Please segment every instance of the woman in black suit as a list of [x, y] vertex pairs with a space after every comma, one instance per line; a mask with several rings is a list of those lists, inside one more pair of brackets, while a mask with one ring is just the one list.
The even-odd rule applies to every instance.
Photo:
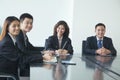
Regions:
[[57, 23], [54, 27], [54, 31], [52, 36], [49, 37], [46, 41], [45, 46], [46, 50], [53, 50], [57, 52], [55, 53], [60, 53], [65, 54], [70, 53], [68, 54], [73, 54], [73, 48], [71, 43], [71, 39], [67, 36], [69, 36], [69, 28], [68, 24], [64, 21], [61, 21], [57, 22]]
[[2, 30], [0, 37], [0, 72], [8, 73], [12, 73], [16, 75], [17, 75], [18, 61], [20, 56], [19, 52], [20, 54], [20, 52], [16, 45], [15, 46], [16, 40], [16, 35], [18, 35], [20, 30], [19, 23], [19, 22], [18, 18], [17, 18], [13, 16], [8, 16], [10, 17], [7, 17], [3, 25]]

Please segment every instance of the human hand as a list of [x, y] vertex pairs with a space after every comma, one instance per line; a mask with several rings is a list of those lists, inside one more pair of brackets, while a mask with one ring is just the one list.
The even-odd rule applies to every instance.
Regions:
[[55, 51], [57, 53], [61, 55], [64, 55], [68, 53], [68, 50], [63, 49], [59, 49]]
[[42, 54], [46, 54], [53, 55], [55, 54], [55, 51], [51, 50], [44, 50], [46, 51], [41, 51]]
[[97, 50], [96, 51], [97, 54], [105, 56], [106, 55], [110, 54], [111, 52], [111, 51], [103, 47]]
[[52, 55], [48, 53], [45, 53], [43, 56], [43, 60], [50, 61], [52, 59]]

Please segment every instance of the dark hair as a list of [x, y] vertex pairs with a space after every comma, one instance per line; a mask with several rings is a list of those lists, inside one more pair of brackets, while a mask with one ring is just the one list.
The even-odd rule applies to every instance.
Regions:
[[103, 23], [99, 23], [95, 25], [95, 29], [99, 26], [103, 26], [105, 29], [106, 27]]
[[18, 21], [19, 23], [19, 19], [17, 17], [13, 16], [10, 16], [6, 18], [3, 25], [2, 30], [0, 37], [0, 40], [2, 40], [8, 32], [8, 29], [10, 25], [13, 21]]
[[33, 16], [31, 14], [27, 13], [23, 13], [20, 17], [20, 22], [24, 22], [22, 21], [26, 18], [32, 19], [33, 21]]
[[58, 23], [54, 26], [54, 30], [53, 34], [54, 36], [57, 35], [57, 29], [59, 25], [63, 25], [65, 29], [65, 31], [63, 35], [63, 36], [68, 37], [69, 35], [69, 28], [68, 24], [64, 21], [61, 21], [57, 22]]

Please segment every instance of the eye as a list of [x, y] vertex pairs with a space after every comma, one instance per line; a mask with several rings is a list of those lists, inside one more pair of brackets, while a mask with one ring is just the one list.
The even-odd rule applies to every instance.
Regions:
[[11, 27], [15, 28], [17, 26], [15, 24]]

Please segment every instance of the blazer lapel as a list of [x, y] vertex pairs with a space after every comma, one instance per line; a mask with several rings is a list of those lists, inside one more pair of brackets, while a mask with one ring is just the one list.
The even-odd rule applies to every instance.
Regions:
[[[24, 34], [21, 29], [21, 36], [23, 39], [23, 45], [24, 43], [25, 47], [28, 47], [28, 39], [27, 34], [25, 37]], [[26, 40], [25, 38], [26, 36]]]
[[67, 40], [67, 39], [63, 37], [61, 47], [62, 49], [64, 45]]
[[10, 43], [13, 43], [11, 44], [15, 46], [13, 41], [9, 34], [7, 34], [8, 38], [6, 39], [9, 39]]
[[103, 39], [103, 45], [105, 48], [106, 42], [107, 44], [105, 37]]
[[53, 41], [55, 45], [55, 48], [58, 49], [59, 49], [59, 44], [57, 36], [55, 36], [54, 39], [54, 41]]
[[98, 48], [97, 41], [96, 35], [94, 38], [94, 43], [93, 41], [95, 48]]

